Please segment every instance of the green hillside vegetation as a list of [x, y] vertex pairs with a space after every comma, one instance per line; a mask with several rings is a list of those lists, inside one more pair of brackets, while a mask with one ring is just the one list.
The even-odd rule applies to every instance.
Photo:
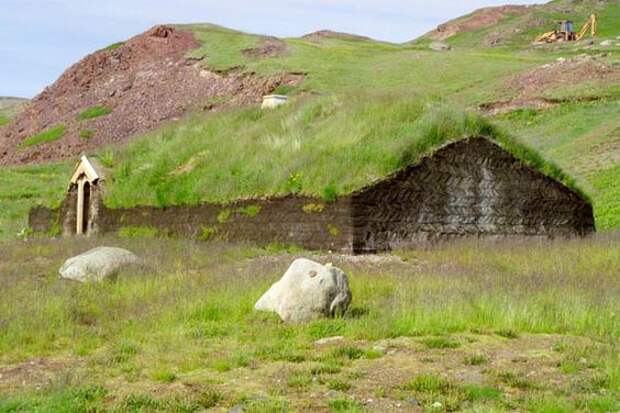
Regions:
[[68, 183], [68, 177], [72, 174], [73, 163], [60, 163], [58, 164], [32, 165], [8, 168], [0, 167], [0, 239], [13, 237], [26, 227], [29, 208], [37, 204], [43, 204], [53, 207], [59, 206], [64, 196]]
[[[298, 193], [320, 196], [348, 193], [416, 160], [443, 143], [471, 135], [482, 135], [498, 140], [521, 159], [574, 188], [581, 188], [594, 204], [598, 230], [618, 228], [617, 197], [620, 188], [617, 164], [620, 123], [620, 85], [590, 79], [541, 89], [540, 97], [556, 99], [558, 103], [546, 109], [518, 109], [483, 119], [476, 112], [482, 103], [511, 100], [519, 95], [519, 89], [506, 87], [506, 82], [514, 76], [562, 59], [589, 53], [608, 66], [619, 65], [615, 43], [604, 49], [598, 42], [586, 49], [584, 43], [531, 47], [531, 35], [548, 29], [548, 22], [534, 17], [574, 8], [574, 20], [578, 22], [594, 11], [599, 14], [601, 39], [620, 36], [618, 3], [586, 1], [575, 4], [559, 1], [532, 8], [526, 15], [511, 17], [492, 27], [448, 39], [456, 48], [446, 53], [430, 51], [423, 40], [404, 44], [326, 37], [316, 40], [301, 38], [284, 39], [286, 50], [282, 55], [257, 60], [242, 53], [245, 49], [260, 47], [263, 38], [207, 24], [180, 26], [193, 31], [202, 46], [188, 54], [209, 69], [225, 72], [233, 69], [266, 75], [283, 72], [306, 73], [305, 81], [287, 92], [292, 98], [288, 106], [271, 111], [261, 111], [257, 106], [210, 113], [193, 113], [144, 136], [123, 147], [105, 148], [97, 154], [112, 171], [105, 203], [110, 206], [193, 204], [205, 201], [224, 202], [239, 198]], [[501, 47], [488, 47], [481, 41], [489, 31], [504, 31], [513, 37]], [[527, 19], [530, 33], [520, 34], [508, 29], [520, 19]], [[14, 227], [25, 224], [25, 215], [10, 224]], [[0, 172], [0, 181], [13, 171], [10, 167]], [[63, 169], [54, 164], [48, 168], [53, 173]], [[65, 188], [58, 185], [59, 198]]]
[[[483, 45], [488, 45], [490, 40], [500, 41], [500, 45], [520, 48], [533, 42], [538, 35], [554, 29], [556, 20], [572, 20], [578, 31], [592, 14], [596, 14], [599, 21], [597, 36], [599, 42], [604, 39], [614, 39], [620, 32], [620, 3], [614, 0], [585, 0], [576, 2], [571, 0], [555, 0], [544, 5], [531, 7], [523, 14], [510, 14], [493, 26], [474, 31], [458, 33], [445, 41], [456, 47], [463, 47], [474, 48]], [[545, 46], [545, 48], [571, 48], [565, 44], [559, 45]], [[425, 37], [414, 42], [422, 44], [429, 41]]]
[[107, 115], [111, 113], [113, 109], [103, 106], [93, 106], [81, 112], [77, 115], [77, 120], [86, 120], [93, 119], [98, 117]]
[[27, 138], [21, 142], [20, 146], [25, 147], [32, 146], [48, 142], [52, 142], [61, 138], [65, 133], [66, 127], [63, 123], [58, 125], [39, 133], [31, 136]]
[[114, 167], [114, 183], [107, 197], [109, 206], [159, 205], [188, 204], [206, 201], [225, 202], [241, 198], [298, 193], [314, 196], [344, 195], [416, 161], [445, 143], [472, 136], [484, 136], [495, 140], [525, 163], [574, 188], [574, 182], [554, 165], [544, 160], [537, 154], [498, 131], [481, 117], [423, 103], [418, 99], [395, 98], [389, 95], [314, 99], [309, 102], [300, 101], [280, 110], [264, 112], [254, 107], [211, 117], [208, 122], [195, 118], [173, 125], [131, 144], [116, 156], [110, 165]]

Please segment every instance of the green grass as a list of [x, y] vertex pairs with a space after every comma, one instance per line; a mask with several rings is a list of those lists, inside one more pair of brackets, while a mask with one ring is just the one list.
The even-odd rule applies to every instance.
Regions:
[[597, 228], [602, 229], [610, 229], [620, 227], [620, 202], [617, 201], [620, 199], [620, 165], [596, 173], [592, 179], [592, 183], [597, 193], [596, 202], [597, 218]]
[[258, 46], [258, 36], [243, 33], [218, 26], [210, 25], [188, 25], [180, 26], [186, 29], [190, 29], [202, 44], [200, 48], [192, 51], [189, 56], [198, 59], [206, 58], [207, 64], [210, 69], [217, 70], [227, 70], [231, 68], [244, 65], [247, 59], [242, 55], [242, 50]]
[[159, 235], [159, 231], [155, 228], [150, 227], [132, 226], [127, 226], [119, 228], [117, 236], [120, 238], [125, 238], [129, 239], [134, 238], [154, 238]]
[[84, 130], [80, 130], [79, 135], [80, 138], [87, 140], [91, 139], [94, 135], [94, 131], [89, 129], [82, 129]]
[[113, 110], [111, 108], [104, 106], [93, 106], [81, 112], [77, 115], [77, 119], [82, 121], [92, 119], [110, 114]]
[[[427, 109], [418, 99], [400, 100], [389, 95], [347, 99], [375, 102], [343, 105], [346, 98], [329, 97], [307, 102], [302, 100], [280, 110], [265, 113], [253, 108], [212, 115], [208, 122], [196, 116], [181, 124], [175, 124], [132, 143], [114, 156], [113, 172], [114, 182], [104, 201], [111, 207], [125, 207], [139, 205], [156, 205], [195, 204], [201, 202], [226, 202], [234, 199], [294, 193], [323, 197], [328, 194], [332, 197], [349, 193], [366, 185], [371, 181], [419, 160], [445, 143], [472, 136], [488, 136], [527, 164], [576, 189], [576, 183], [557, 167], [478, 116], [464, 113], [439, 104]], [[221, 146], [222, 139], [232, 133], [236, 138]], [[187, 171], [185, 165], [193, 165]]]
[[441, 391], [447, 389], [450, 385], [446, 380], [438, 376], [434, 375], [421, 375], [417, 376], [404, 386], [406, 389], [411, 390], [418, 392], [432, 392]]
[[336, 399], [329, 402], [330, 411], [334, 413], [356, 413], [360, 412], [360, 413], [364, 411], [361, 405], [357, 402], [347, 399]]
[[451, 349], [460, 347], [460, 343], [449, 338], [443, 337], [432, 337], [434, 338], [429, 338], [421, 340], [422, 344], [423, 344], [429, 349]]
[[414, 377], [412, 380], [405, 384], [404, 389], [412, 392], [421, 401], [423, 406], [432, 411], [437, 410], [433, 405], [438, 402], [441, 403], [441, 411], [459, 411], [462, 406], [467, 402], [474, 403], [478, 402], [499, 401], [502, 397], [502, 391], [494, 387], [484, 385], [470, 384], [456, 384], [451, 382], [440, 376], [432, 374], [424, 374]]
[[63, 137], [66, 131], [66, 127], [64, 124], [60, 124], [38, 134], [30, 136], [21, 142], [19, 146], [22, 147], [28, 147], [41, 144], [55, 141]]
[[464, 364], [474, 366], [482, 365], [488, 363], [489, 359], [485, 355], [477, 354], [472, 354], [474, 355], [469, 355], [464, 358]]
[[115, 50], [119, 48], [125, 44], [125, 42], [121, 41], [122, 42], [118, 42], [108, 45], [110, 46], [105, 47], [104, 50]]
[[[40, 358], [61, 362], [54, 376], [60, 383], [33, 395], [21, 391], [4, 400], [0, 412], [21, 401], [27, 405], [56, 406], [66, 402], [79, 407], [86, 403], [73, 395], [82, 388], [105, 387], [106, 397], [91, 402], [114, 406], [148, 402], [158, 406], [195, 405], [201, 394], [183, 391], [207, 385], [226, 401], [215, 402], [229, 405], [244, 392], [268, 391], [297, 403], [311, 392], [322, 394], [332, 389], [356, 396], [374, 370], [402, 354], [395, 366], [440, 353], [435, 363], [412, 362], [407, 368], [419, 372], [408, 382], [391, 380], [393, 373], [376, 376], [386, 390], [384, 397], [399, 397], [400, 391], [411, 392], [427, 406], [438, 400], [452, 407], [502, 402], [507, 396], [519, 407], [546, 405], [540, 398], [551, 391], [546, 380], [527, 376], [534, 367], [511, 361], [518, 345], [533, 362], [553, 358], [544, 367], [559, 386], [552, 394], [556, 398], [569, 393], [571, 406], [610, 405], [620, 394], [620, 360], [617, 345], [620, 334], [617, 269], [620, 264], [618, 239], [607, 236], [592, 239], [531, 244], [523, 242], [503, 243], [466, 242], [424, 251], [402, 251], [404, 258], [413, 256], [425, 266], [408, 268], [359, 264], [342, 266], [350, 276], [354, 307], [365, 311], [350, 311], [344, 317], [297, 325], [282, 324], [277, 317], [252, 311], [256, 299], [280, 276], [292, 258], [286, 255], [274, 261], [245, 261], [271, 253], [254, 247], [157, 239], [49, 240], [2, 242], [2, 250], [13, 259], [0, 261], [0, 282], [4, 285], [5, 299], [0, 302], [0, 363], [5, 366]], [[149, 262], [149, 267], [121, 273], [116, 282], [87, 285], [59, 281], [56, 271], [66, 258], [100, 244], [127, 247]], [[449, 370], [475, 368], [479, 360], [463, 365], [463, 351], [481, 355], [494, 348], [496, 353], [479, 368], [487, 384], [461, 382]], [[390, 347], [397, 352], [378, 359], [366, 356], [375, 341], [394, 339]], [[347, 344], [323, 347], [314, 346], [318, 337], [344, 335]], [[537, 333], [541, 335], [543, 354], [530, 354]], [[519, 337], [508, 341], [492, 331], [515, 331]], [[442, 337], [442, 345], [427, 349], [419, 343]], [[576, 336], [593, 341], [585, 348], [572, 344]], [[495, 364], [503, 348], [511, 349], [504, 364]], [[592, 398], [602, 390], [613, 401]], [[514, 391], [524, 392], [532, 398], [514, 398]], [[568, 368], [572, 359], [581, 364], [579, 369]], [[410, 347], [404, 347], [402, 337], [411, 337]], [[237, 379], [234, 390], [223, 384]], [[75, 371], [75, 378], [62, 378], [69, 371]], [[152, 393], [162, 386], [170, 386], [162, 393]], [[444, 342], [460, 342], [458, 349]], [[472, 337], [472, 331], [487, 332]], [[561, 334], [550, 340], [546, 334]], [[578, 361], [586, 355], [587, 365]], [[129, 382], [132, 390], [122, 391]]]
[[11, 120], [7, 117], [2, 115], [0, 115], [0, 127], [5, 125], [9, 123], [10, 121]]
[[15, 237], [15, 234], [27, 226], [28, 211], [33, 205], [40, 204], [57, 207], [64, 197], [73, 166], [70, 162], [49, 164], [0, 168], [0, 239]]

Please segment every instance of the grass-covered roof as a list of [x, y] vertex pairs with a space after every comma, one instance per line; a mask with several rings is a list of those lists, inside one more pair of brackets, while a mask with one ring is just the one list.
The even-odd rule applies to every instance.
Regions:
[[286, 107], [271, 111], [249, 108], [220, 113], [204, 121], [199, 115], [171, 125], [131, 144], [121, 151], [105, 153], [102, 158], [113, 170], [113, 182], [107, 191], [106, 202], [110, 207], [126, 207], [140, 205], [160, 205], [193, 204], [203, 202], [226, 202], [242, 198], [285, 195], [292, 193], [329, 198], [350, 193], [412, 163], [446, 143], [473, 136], [483, 136], [496, 141], [506, 150], [528, 165], [574, 189], [574, 181], [552, 163], [543, 159], [539, 154], [501, 132], [482, 117], [416, 98], [397, 99], [389, 95], [352, 95], [344, 97], [299, 98]]

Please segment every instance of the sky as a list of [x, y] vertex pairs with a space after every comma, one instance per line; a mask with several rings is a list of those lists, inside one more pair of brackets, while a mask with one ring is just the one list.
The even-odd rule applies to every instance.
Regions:
[[0, 0], [0, 96], [33, 97], [59, 77], [66, 68], [93, 51], [140, 33], [158, 23], [188, 23], [207, 22], [253, 33], [289, 37], [298, 36], [321, 29], [328, 29], [358, 34], [385, 41], [402, 42], [413, 39], [446, 21], [482, 7], [504, 4], [508, 1], [513, 4], [530, 4], [541, 1], [530, 0], [287, 0], [60, 0]]

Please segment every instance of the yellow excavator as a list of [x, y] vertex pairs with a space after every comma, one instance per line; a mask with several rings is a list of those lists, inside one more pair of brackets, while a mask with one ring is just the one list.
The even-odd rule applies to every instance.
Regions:
[[535, 41], [535, 44], [560, 42], [569, 41], [578, 41], [584, 38], [589, 31], [592, 38], [596, 36], [598, 21], [597, 16], [593, 13], [588, 20], [583, 26], [579, 32], [575, 32], [573, 21], [567, 20], [558, 21], [556, 29], [538, 36]]

